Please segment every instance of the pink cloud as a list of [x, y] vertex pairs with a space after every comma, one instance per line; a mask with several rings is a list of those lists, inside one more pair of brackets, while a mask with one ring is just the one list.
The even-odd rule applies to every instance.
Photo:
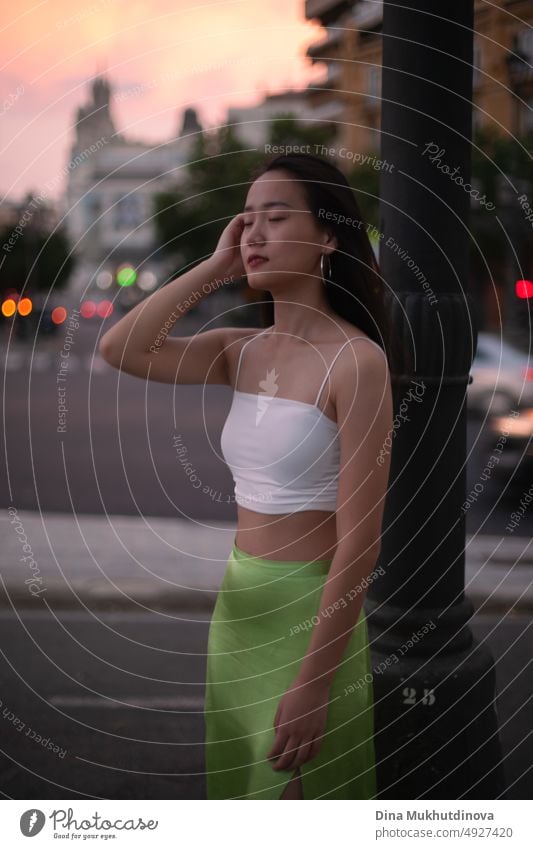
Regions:
[[219, 0], [203, 3], [163, 0], [91, 0], [75, 5], [64, 0], [33, 4], [22, 0], [0, 35], [0, 55], [6, 58], [2, 91], [2, 101], [19, 85], [25, 90], [3, 115], [4, 133], [0, 142], [4, 163], [1, 192], [16, 197], [44, 182], [64, 167], [72, 138], [72, 125], [76, 108], [87, 100], [87, 83], [98, 71], [106, 71], [116, 94], [112, 108], [118, 128], [151, 141], [163, 140], [176, 132], [179, 115], [189, 105], [197, 107], [201, 121], [210, 124], [223, 120], [228, 106], [249, 105], [260, 100], [265, 87], [269, 92], [304, 86], [318, 75], [305, 57], [306, 46], [321, 37], [319, 28], [303, 19], [303, 0]]

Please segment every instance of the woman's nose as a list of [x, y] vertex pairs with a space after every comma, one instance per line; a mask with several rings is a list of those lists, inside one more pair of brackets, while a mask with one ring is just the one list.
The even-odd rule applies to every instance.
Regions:
[[246, 229], [245, 234], [246, 232], [246, 243], [251, 244], [264, 241], [263, 225], [261, 219], [257, 215], [254, 219]]

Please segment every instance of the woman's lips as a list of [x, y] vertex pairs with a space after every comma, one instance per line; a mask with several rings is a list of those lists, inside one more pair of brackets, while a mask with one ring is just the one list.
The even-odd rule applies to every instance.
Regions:
[[254, 257], [248, 261], [248, 265], [253, 268], [260, 264], [269, 261], [265, 258], [259, 257]]

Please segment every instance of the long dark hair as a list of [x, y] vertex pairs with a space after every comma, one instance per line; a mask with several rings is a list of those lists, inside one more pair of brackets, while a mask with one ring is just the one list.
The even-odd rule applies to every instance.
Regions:
[[[310, 209], [319, 225], [332, 231], [338, 239], [338, 249], [328, 256], [331, 261], [331, 274], [326, 284], [326, 296], [333, 311], [362, 330], [385, 350], [391, 367], [392, 329], [384, 300], [385, 285], [354, 192], [343, 173], [332, 163], [310, 154], [296, 153], [274, 157], [261, 165], [252, 174], [252, 181], [273, 169], [282, 169], [301, 182]], [[274, 320], [274, 303], [270, 295], [263, 313], [264, 326], [270, 326]]]

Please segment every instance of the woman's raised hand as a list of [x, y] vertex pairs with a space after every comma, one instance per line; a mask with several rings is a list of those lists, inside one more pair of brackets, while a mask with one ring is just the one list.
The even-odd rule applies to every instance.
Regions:
[[211, 257], [210, 261], [220, 269], [220, 273], [226, 276], [243, 277], [246, 273], [241, 254], [241, 238], [244, 227], [244, 214], [237, 214], [228, 224], [223, 231], [220, 237], [216, 248]]

